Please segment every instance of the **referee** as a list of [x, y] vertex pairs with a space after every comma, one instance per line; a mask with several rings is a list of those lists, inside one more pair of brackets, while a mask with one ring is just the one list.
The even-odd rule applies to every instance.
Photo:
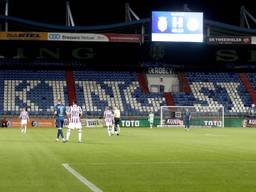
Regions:
[[117, 107], [113, 107], [114, 121], [115, 126], [114, 129], [116, 135], [119, 136], [120, 132], [120, 111]]

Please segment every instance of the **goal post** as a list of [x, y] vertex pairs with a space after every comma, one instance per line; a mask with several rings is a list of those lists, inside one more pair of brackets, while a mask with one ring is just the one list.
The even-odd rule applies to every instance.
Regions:
[[160, 117], [160, 127], [184, 127], [183, 122], [183, 115], [187, 108], [191, 115], [190, 126], [193, 127], [224, 127], [224, 107], [222, 106], [206, 106], [196, 105], [194, 106], [161, 106]]

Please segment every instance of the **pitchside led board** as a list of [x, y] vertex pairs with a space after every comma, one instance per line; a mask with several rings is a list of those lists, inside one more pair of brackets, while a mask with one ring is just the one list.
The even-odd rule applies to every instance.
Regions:
[[152, 33], [151, 35], [152, 41], [157, 42], [203, 42], [203, 13], [201, 12], [173, 12], [157, 11], [153, 11], [152, 14]]

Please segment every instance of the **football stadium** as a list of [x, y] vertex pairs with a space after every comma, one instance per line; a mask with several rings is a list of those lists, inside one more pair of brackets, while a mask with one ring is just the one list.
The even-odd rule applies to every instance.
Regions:
[[2, 8], [0, 16], [0, 142], [0, 192], [7, 192], [171, 192], [252, 192], [256, 190], [256, 116], [256, 12], [249, 12], [246, 6], [240, 6], [240, 25], [208, 19], [209, 9], [191, 9], [188, 4], [182, 5], [179, 9], [170, 7], [164, 9], [150, 8], [148, 12], [140, 15], [135, 11], [139, 9], [128, 2], [123, 5], [121, 22], [105, 23], [105, 18], [101, 15], [102, 23], [91, 20], [84, 24], [77, 20], [79, 14], [72, 7], [76, 1], [57, 1], [63, 9], [63, 18], [63, 25], [52, 21], [44, 22], [37, 18], [31, 19], [13, 14], [15, 1], [6, 0], [1, 3]]

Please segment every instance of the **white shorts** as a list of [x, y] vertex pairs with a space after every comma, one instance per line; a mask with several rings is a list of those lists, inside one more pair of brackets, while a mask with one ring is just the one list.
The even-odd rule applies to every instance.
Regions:
[[82, 129], [82, 125], [81, 122], [79, 123], [69, 123], [68, 128], [71, 129]]
[[27, 125], [27, 120], [21, 120], [21, 125]]
[[114, 124], [112, 122], [106, 121], [105, 124], [107, 126], [112, 126]]

